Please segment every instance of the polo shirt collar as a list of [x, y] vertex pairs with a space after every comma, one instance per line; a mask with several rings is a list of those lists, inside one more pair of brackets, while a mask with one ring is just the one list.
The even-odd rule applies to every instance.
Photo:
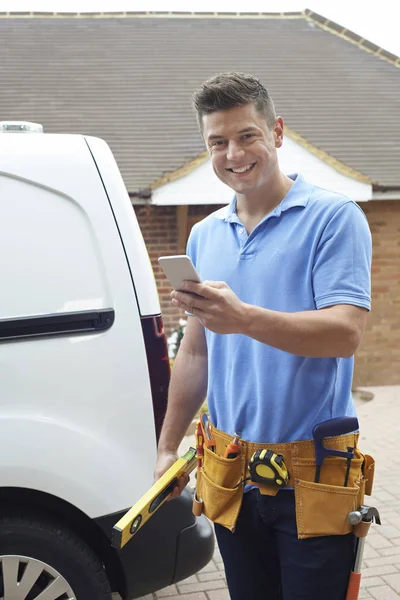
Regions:
[[[294, 183], [287, 194], [278, 206], [269, 214], [279, 217], [282, 213], [289, 209], [297, 206], [302, 207], [306, 206], [310, 197], [313, 186], [309, 183], [299, 174], [295, 173], [287, 176], [294, 181]], [[229, 222], [240, 222], [237, 215], [236, 208], [236, 196], [234, 196], [227, 208], [224, 221]]]

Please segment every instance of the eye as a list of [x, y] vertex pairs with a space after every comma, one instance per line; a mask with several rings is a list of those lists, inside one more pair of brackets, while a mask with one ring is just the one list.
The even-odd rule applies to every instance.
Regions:
[[253, 133], [247, 133], [242, 136], [242, 139], [247, 140], [251, 139], [251, 138], [255, 137], [255, 134]]
[[213, 142], [212, 141], [211, 147], [213, 147], [222, 146], [225, 142], [222, 140], [218, 140]]

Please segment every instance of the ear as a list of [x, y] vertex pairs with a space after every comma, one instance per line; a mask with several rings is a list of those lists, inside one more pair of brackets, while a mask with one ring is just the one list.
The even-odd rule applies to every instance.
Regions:
[[274, 137], [275, 141], [275, 145], [276, 149], [281, 147], [283, 143], [283, 139], [284, 125], [283, 120], [281, 117], [277, 117], [274, 124], [273, 129]]

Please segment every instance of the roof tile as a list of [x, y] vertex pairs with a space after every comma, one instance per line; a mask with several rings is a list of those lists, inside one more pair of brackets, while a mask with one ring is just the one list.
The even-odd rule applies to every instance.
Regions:
[[398, 58], [382, 50], [379, 57], [366, 49], [376, 51], [376, 46], [365, 41], [351, 32], [335, 26], [323, 17], [307, 11], [304, 15], [298, 14], [248, 17], [215, 15], [142, 15], [126, 13], [120, 16], [35, 16], [24, 17], [0, 16], [0, 120], [17, 119], [42, 123], [46, 132], [71, 132], [97, 136], [106, 140], [113, 150], [129, 192], [144, 188], [195, 159], [205, 150], [191, 106], [191, 93], [208, 77], [217, 72], [233, 70], [253, 73], [264, 82], [274, 99], [277, 110], [291, 129], [316, 147], [383, 186], [400, 186], [400, 69], [393, 64]]

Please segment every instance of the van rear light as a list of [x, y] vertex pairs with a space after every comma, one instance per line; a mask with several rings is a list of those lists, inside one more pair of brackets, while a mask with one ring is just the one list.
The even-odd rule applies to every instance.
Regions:
[[145, 344], [150, 379], [157, 443], [159, 438], [167, 407], [168, 391], [170, 376], [170, 368], [167, 339], [164, 330], [162, 316], [141, 317], [142, 328]]

